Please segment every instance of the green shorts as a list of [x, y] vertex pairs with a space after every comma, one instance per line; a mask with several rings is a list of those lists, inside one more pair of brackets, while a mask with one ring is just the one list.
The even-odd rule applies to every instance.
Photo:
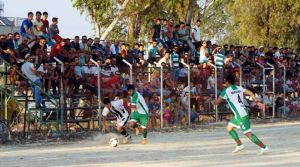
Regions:
[[244, 116], [246, 117], [238, 118], [234, 118], [236, 117], [231, 118], [231, 121], [230, 119], [229, 124], [235, 127], [236, 128], [241, 128], [244, 134], [249, 133], [247, 132], [251, 132], [251, 128], [249, 116]]
[[131, 113], [131, 117], [130, 121], [138, 122], [140, 123], [142, 128], [147, 128], [148, 120], [149, 115], [147, 114], [140, 114], [140, 113], [136, 111]]

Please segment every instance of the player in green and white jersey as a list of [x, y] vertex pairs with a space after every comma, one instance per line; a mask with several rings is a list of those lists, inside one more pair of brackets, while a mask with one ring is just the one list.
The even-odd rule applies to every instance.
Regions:
[[149, 114], [148, 115], [149, 110], [143, 97], [140, 93], [136, 91], [134, 86], [133, 85], [129, 85], [128, 88], [128, 93], [130, 97], [131, 95], [131, 104], [130, 102], [131, 110], [131, 118], [129, 123], [129, 127], [130, 126], [136, 129], [138, 128], [138, 122], [140, 123], [142, 130], [143, 137], [142, 144], [146, 144], [147, 142], [147, 129]]
[[244, 145], [241, 142], [234, 128], [241, 128], [244, 134], [254, 143], [260, 147], [260, 151], [259, 151], [258, 155], [261, 155], [268, 150], [268, 147], [264, 144], [257, 138], [255, 134], [252, 133], [248, 111], [244, 104], [244, 95], [246, 95], [251, 96], [261, 110], [264, 106], [264, 105], [258, 101], [254, 94], [249, 90], [245, 89], [240, 86], [235, 85], [235, 79], [233, 75], [229, 75], [225, 78], [225, 82], [224, 84], [225, 88], [222, 91], [218, 99], [217, 100], [212, 102], [215, 106], [220, 104], [222, 100], [226, 100], [235, 116], [228, 122], [227, 128], [226, 128], [230, 135], [235, 141], [237, 145], [233, 153], [236, 153], [244, 149]]

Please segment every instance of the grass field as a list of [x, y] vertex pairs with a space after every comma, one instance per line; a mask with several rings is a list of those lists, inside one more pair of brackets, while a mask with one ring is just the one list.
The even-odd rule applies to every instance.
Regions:
[[153, 132], [149, 133], [149, 141], [147, 145], [140, 145], [141, 136], [133, 136], [133, 143], [120, 145], [116, 148], [112, 148], [106, 143], [109, 137], [109, 134], [104, 135], [100, 134], [91, 139], [78, 142], [66, 143], [50, 143], [38, 144], [16, 145], [5, 145], [0, 146], [0, 167], [21, 166], [28, 166], [33, 167], [49, 166], [56, 167], [60, 166], [91, 167], [99, 166], [112, 167], [118, 166], [123, 167], [129, 167], [136, 166], [143, 167], [170, 166], [174, 167], [199, 166], [215, 166], [224, 167], [241, 166], [245, 167], [258, 166], [276, 166], [280, 167], [295, 166], [300, 166], [300, 122], [293, 121], [291, 122], [281, 122], [262, 124], [255, 124], [252, 126], [253, 132], [269, 146], [270, 150], [267, 154], [260, 156], [255, 155], [259, 150], [257, 146], [252, 143], [238, 131], [242, 141], [245, 145], [245, 149], [239, 153], [235, 154], [231, 153], [235, 146], [234, 142], [229, 136], [225, 130], [225, 123], [221, 123], [221, 126], [217, 126], [211, 125], [215, 128], [203, 128], [184, 130], [174, 130], [171, 132]]

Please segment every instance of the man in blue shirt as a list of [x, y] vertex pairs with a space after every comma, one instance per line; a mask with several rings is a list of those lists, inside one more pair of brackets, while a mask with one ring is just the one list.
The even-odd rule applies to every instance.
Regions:
[[25, 38], [29, 39], [28, 44], [32, 42], [32, 41], [36, 39], [36, 37], [34, 35], [32, 30], [33, 26], [32, 19], [33, 21], [33, 14], [32, 12], [28, 12], [27, 19], [25, 19], [22, 23], [20, 30], [21, 35], [24, 39]]

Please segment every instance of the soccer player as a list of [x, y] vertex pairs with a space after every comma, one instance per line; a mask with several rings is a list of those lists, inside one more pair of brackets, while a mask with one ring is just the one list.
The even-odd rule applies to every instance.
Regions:
[[130, 102], [131, 110], [131, 119], [129, 123], [129, 126], [134, 128], [137, 129], [138, 127], [137, 121], [138, 122], [139, 122], [141, 126], [143, 135], [142, 144], [146, 144], [147, 142], [147, 127], [149, 115], [148, 112], [149, 111], [145, 101], [143, 97], [139, 92], [135, 91], [135, 87], [133, 85], [129, 85], [127, 91], [128, 89], [128, 93], [131, 97], [131, 104]]
[[105, 106], [102, 113], [102, 120], [103, 118], [102, 125], [102, 132], [106, 132], [106, 118], [107, 116], [110, 112], [114, 114], [117, 118], [117, 123], [116, 128], [119, 133], [123, 136], [125, 137], [125, 138], [124, 142], [126, 143], [131, 141], [131, 137], [128, 133], [125, 128], [125, 126], [129, 120], [129, 113], [124, 106], [124, 101], [125, 103], [126, 98], [118, 100], [112, 101], [107, 97], [105, 97], [103, 101], [103, 102]]
[[234, 114], [234, 116], [229, 122], [226, 128], [230, 135], [235, 141], [237, 145], [233, 153], [236, 153], [244, 149], [244, 145], [241, 142], [234, 128], [241, 128], [244, 134], [254, 143], [260, 147], [260, 151], [259, 151], [258, 155], [261, 155], [268, 150], [268, 147], [257, 138], [256, 135], [251, 132], [250, 122], [249, 115], [247, 109], [244, 104], [244, 95], [252, 96], [253, 101], [254, 99], [257, 105], [261, 110], [264, 106], [264, 105], [258, 101], [254, 94], [249, 90], [243, 88], [239, 86], [235, 85], [235, 79], [233, 75], [228, 75], [225, 79], [224, 83], [224, 87], [225, 87], [222, 91], [218, 99], [212, 102], [215, 105], [219, 105], [223, 99], [227, 101], [230, 107]]

